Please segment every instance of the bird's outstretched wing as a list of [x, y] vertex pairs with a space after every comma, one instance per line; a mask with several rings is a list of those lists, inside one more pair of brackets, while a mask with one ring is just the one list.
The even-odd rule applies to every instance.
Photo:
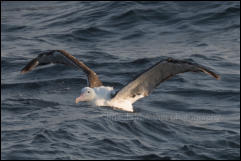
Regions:
[[198, 64], [191, 63], [186, 61], [177, 60], [170, 58], [166, 59], [168, 60], [161, 61], [156, 64], [143, 73], [138, 76], [132, 81], [130, 82], [116, 93], [113, 97], [112, 100], [128, 100], [132, 103], [143, 97], [148, 96], [152, 91], [154, 89], [162, 82], [177, 74], [187, 72], [203, 72], [212, 76], [217, 79], [220, 79], [219, 75], [216, 74], [205, 67]]
[[40, 65], [45, 65], [53, 63], [56, 64], [63, 64], [82, 69], [86, 74], [88, 78], [88, 86], [92, 88], [100, 86], [102, 86], [102, 83], [95, 72], [92, 70], [82, 62], [80, 61], [70, 54], [63, 50], [52, 50], [50, 51], [44, 52], [40, 54], [35, 58], [28, 63], [21, 71], [21, 73], [25, 73], [30, 71], [36, 67]]

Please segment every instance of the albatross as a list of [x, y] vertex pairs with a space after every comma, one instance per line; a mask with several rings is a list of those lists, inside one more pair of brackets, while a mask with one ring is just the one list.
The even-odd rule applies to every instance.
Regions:
[[85, 64], [77, 59], [73, 56], [64, 50], [50, 50], [41, 53], [35, 58], [30, 61], [21, 71], [22, 74], [30, 71], [38, 66], [50, 64], [50, 63], [57, 64], [62, 64], [82, 69], [87, 76], [88, 80], [87, 86], [81, 89], [80, 94], [75, 100], [76, 104], [85, 101], [90, 102], [97, 106], [107, 106], [130, 112], [134, 112], [133, 105], [136, 101], [142, 98], [147, 96], [161, 83], [173, 76], [180, 73], [189, 72], [202, 72], [212, 76], [217, 79], [220, 79], [220, 76], [203, 66], [198, 64], [182, 60], [170, 58], [160, 61], [152, 66], [132, 80], [119, 90], [115, 92], [113, 87], [108, 86], [104, 86], [96, 73]]

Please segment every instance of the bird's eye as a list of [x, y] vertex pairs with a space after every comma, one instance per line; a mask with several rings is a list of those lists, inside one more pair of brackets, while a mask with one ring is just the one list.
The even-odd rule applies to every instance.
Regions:
[[87, 91], [87, 93], [90, 93], [90, 91]]

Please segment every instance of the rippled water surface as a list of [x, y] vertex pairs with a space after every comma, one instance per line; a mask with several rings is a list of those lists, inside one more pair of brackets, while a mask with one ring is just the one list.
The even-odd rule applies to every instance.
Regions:
[[[77, 2], [1, 2], [1, 159], [240, 159], [240, 2]], [[42, 51], [53, 49], [64, 49], [83, 61], [96, 72], [105, 84], [119, 89], [139, 73], [159, 61], [168, 57], [187, 60], [207, 66], [221, 76], [221, 80], [218, 81], [204, 74], [190, 73], [181, 74], [163, 83], [148, 97], [138, 101], [134, 104], [135, 112], [131, 113], [115, 110], [107, 107], [96, 107], [85, 103], [75, 104], [75, 99], [80, 93], [81, 88], [86, 85], [86, 78], [83, 72], [60, 65], [51, 65], [39, 68], [22, 76], [19, 72], [24, 65]]]

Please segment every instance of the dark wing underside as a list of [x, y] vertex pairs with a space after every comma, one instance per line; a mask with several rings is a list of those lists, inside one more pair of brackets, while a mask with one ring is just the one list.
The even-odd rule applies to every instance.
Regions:
[[[162, 82], [177, 74], [187, 72], [203, 72], [212, 76], [217, 79], [221, 78], [218, 75], [202, 66], [197, 64], [192, 63], [185, 61], [176, 60], [169, 58], [169, 59], [162, 61], [159, 62], [150, 68], [135, 79], [134, 80], [130, 82], [120, 90], [119, 90], [113, 98], [114, 99], [127, 99], [132, 100], [132, 104], [133, 103], [141, 97], [137, 97], [141, 95], [144, 96], [148, 96], [153, 89], [154, 89]], [[132, 99], [135, 98], [136, 96], [136, 99]]]
[[99, 79], [96, 73], [87, 66], [82, 62], [76, 59], [75, 57], [63, 50], [52, 50], [40, 54], [35, 58], [28, 63], [21, 71], [21, 73], [25, 73], [30, 71], [36, 67], [40, 65], [45, 65], [53, 63], [56, 64], [62, 64], [67, 65], [81, 69], [85, 72], [88, 78], [89, 87], [93, 88], [95, 87], [102, 86], [102, 82]]

